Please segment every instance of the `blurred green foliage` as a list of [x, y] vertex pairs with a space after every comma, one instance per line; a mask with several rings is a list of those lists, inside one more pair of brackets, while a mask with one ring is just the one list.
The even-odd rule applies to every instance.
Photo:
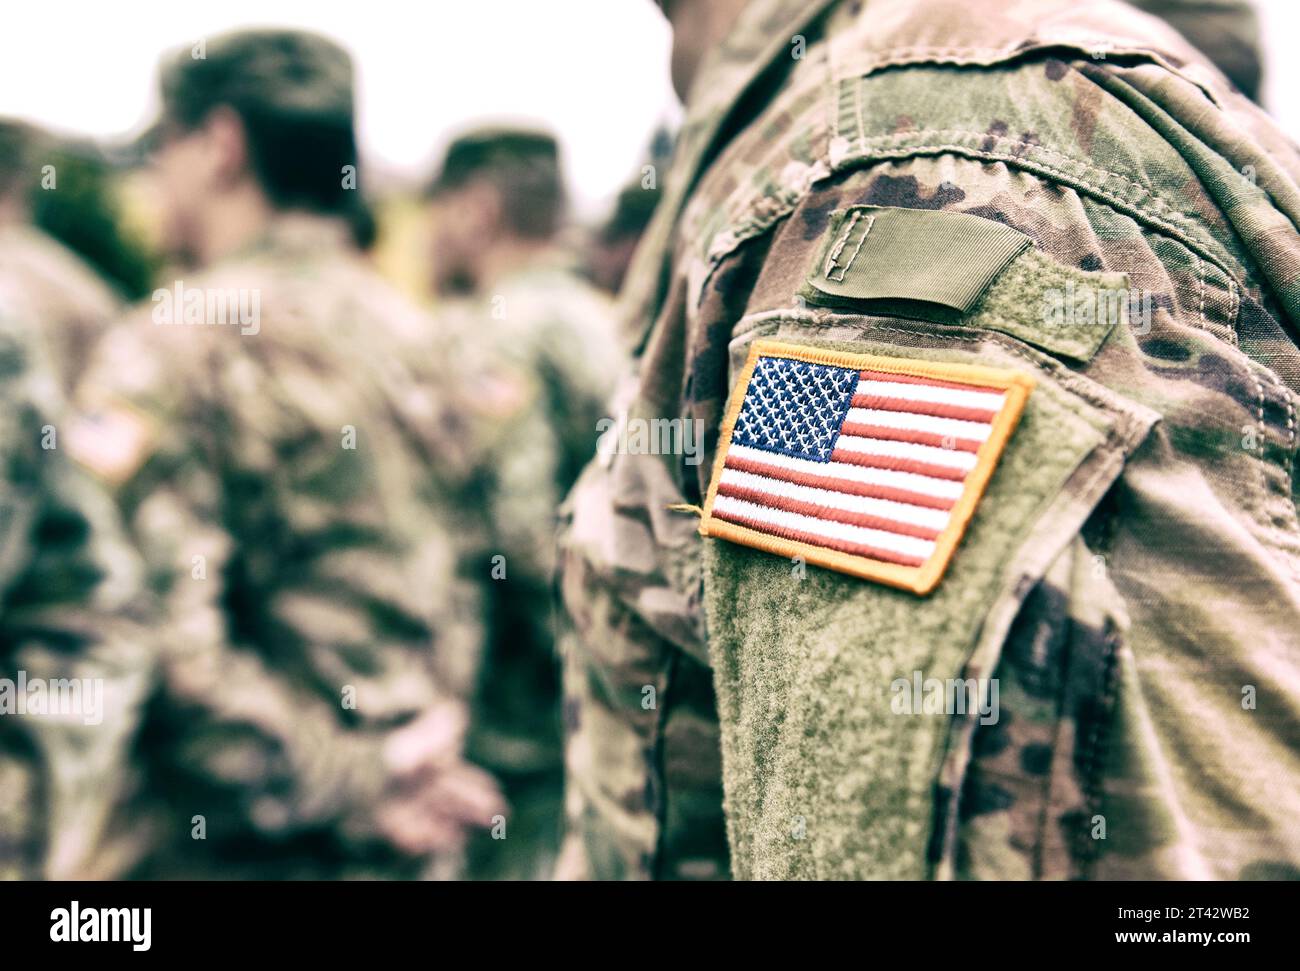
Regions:
[[148, 247], [125, 231], [115, 190], [117, 174], [113, 167], [95, 151], [74, 146], [61, 146], [44, 153], [41, 164], [53, 166], [54, 188], [47, 188], [39, 182], [33, 187], [30, 202], [33, 223], [80, 255], [127, 299], [134, 300], [149, 294], [158, 261]]

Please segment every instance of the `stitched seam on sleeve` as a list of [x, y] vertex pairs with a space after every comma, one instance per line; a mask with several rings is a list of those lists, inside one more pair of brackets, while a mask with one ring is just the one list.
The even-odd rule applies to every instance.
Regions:
[[870, 232], [875, 218], [874, 216], [869, 216], [864, 229], [853, 252], [841, 271], [840, 278], [842, 281], [845, 275], [852, 265], [861, 251], [866, 239]]
[[860, 209], [852, 212], [839, 238], [828, 254], [823, 269], [823, 276], [832, 280], [843, 280], [843, 271], [838, 278], [833, 275], [838, 259], [848, 240], [854, 227], [862, 215]]

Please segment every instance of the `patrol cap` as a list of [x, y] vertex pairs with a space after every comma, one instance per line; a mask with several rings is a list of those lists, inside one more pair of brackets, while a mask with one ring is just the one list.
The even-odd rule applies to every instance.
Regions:
[[494, 126], [476, 129], [458, 137], [448, 147], [441, 167], [426, 189], [428, 197], [433, 198], [480, 179], [487, 180], [498, 188], [504, 199], [505, 217], [517, 231], [526, 236], [546, 236], [555, 231], [562, 213], [565, 196], [557, 138], [544, 130], [520, 127]]
[[358, 165], [354, 123], [354, 73], [350, 55], [338, 44], [318, 34], [298, 30], [266, 29], [229, 33], [183, 49], [165, 59], [160, 70], [162, 116], [140, 146], [148, 152], [170, 131], [188, 131], [200, 125], [213, 109], [225, 105], [240, 117], [248, 134], [251, 165], [272, 202], [281, 207], [298, 207], [352, 217], [361, 205], [359, 192], [350, 191], [340, 176], [344, 166]]
[[341, 46], [321, 35], [300, 30], [268, 29], [231, 32], [177, 51], [165, 58], [160, 69], [162, 117], [149, 133], [148, 144], [156, 144], [163, 125], [176, 125], [186, 129], [198, 125], [215, 106], [228, 105], [244, 118], [277, 119], [298, 123], [318, 122], [330, 126], [352, 125], [354, 116], [354, 73], [350, 56]]
[[559, 177], [559, 153], [557, 140], [550, 133], [540, 130], [501, 127], [480, 128], [457, 138], [449, 145], [441, 168], [429, 187], [429, 195], [457, 188], [476, 178], [487, 175], [491, 177], [529, 169]]

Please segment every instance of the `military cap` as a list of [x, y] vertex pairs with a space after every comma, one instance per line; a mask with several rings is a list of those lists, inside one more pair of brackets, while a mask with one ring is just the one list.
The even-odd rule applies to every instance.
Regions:
[[427, 190], [431, 196], [443, 191], [457, 188], [477, 177], [502, 178], [524, 170], [559, 181], [559, 152], [557, 140], [549, 132], [523, 128], [487, 127], [474, 130], [455, 139], [448, 148], [441, 168]]
[[350, 56], [340, 45], [322, 35], [296, 30], [270, 29], [228, 33], [177, 51], [164, 60], [160, 74], [163, 107], [161, 123], [195, 124], [217, 105], [227, 105], [243, 115], [350, 126], [354, 115], [354, 73]]

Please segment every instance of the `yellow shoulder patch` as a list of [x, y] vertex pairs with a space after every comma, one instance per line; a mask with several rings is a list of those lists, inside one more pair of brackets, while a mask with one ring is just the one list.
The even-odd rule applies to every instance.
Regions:
[[755, 342], [729, 401], [700, 526], [700, 533], [922, 594], [932, 591], [946, 570], [1035, 384], [1033, 377], [1013, 370], [904, 358], [880, 357], [765, 340]]

